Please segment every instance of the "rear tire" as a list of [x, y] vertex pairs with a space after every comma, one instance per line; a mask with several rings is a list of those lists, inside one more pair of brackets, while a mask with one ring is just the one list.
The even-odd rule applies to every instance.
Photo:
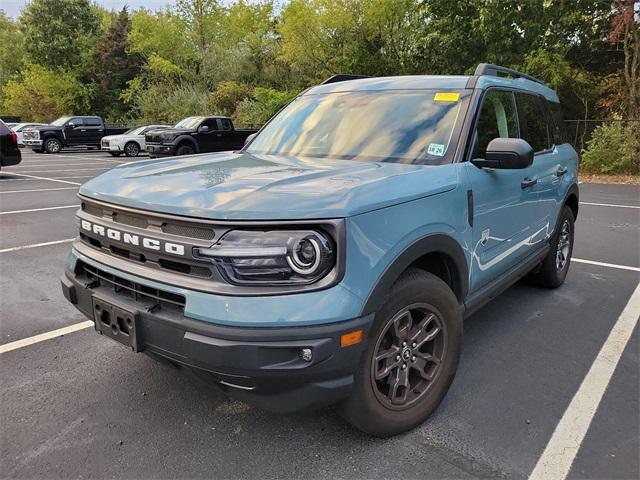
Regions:
[[60, 152], [62, 148], [62, 144], [58, 139], [54, 138], [46, 138], [43, 143], [44, 149], [47, 153], [54, 154], [58, 153]]
[[535, 283], [543, 287], [552, 289], [557, 288], [563, 284], [567, 275], [569, 269], [573, 247], [574, 239], [574, 216], [570, 206], [564, 205], [560, 213], [560, 216], [556, 230], [550, 240], [550, 249], [547, 255], [541, 263], [537, 270], [532, 273], [531, 278]]
[[190, 155], [195, 153], [195, 152], [194, 148], [190, 145], [180, 145], [176, 150], [175, 154], [176, 156], [185, 155]]
[[402, 433], [423, 423], [439, 404], [448, 390], [456, 371], [462, 344], [462, 315], [457, 299], [448, 285], [435, 275], [416, 269], [410, 269], [402, 275], [390, 291], [382, 308], [377, 312], [364, 353], [355, 374], [352, 395], [339, 406], [340, 412], [352, 425], [369, 434], [380, 437], [385, 437]]
[[126, 144], [124, 148], [124, 152], [127, 157], [136, 157], [139, 155], [140, 151], [140, 146], [135, 142], [131, 141]]

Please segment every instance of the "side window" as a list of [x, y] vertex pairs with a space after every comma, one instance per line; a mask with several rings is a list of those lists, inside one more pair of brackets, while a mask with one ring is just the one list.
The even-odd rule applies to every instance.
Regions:
[[84, 124], [88, 126], [94, 127], [101, 126], [101, 121], [97, 118], [85, 118], [84, 120]]
[[474, 154], [474, 158], [484, 158], [488, 144], [495, 138], [513, 138], [517, 137], [517, 126], [513, 95], [511, 92], [498, 90], [489, 90], [484, 97], [482, 106], [480, 112], [476, 129], [477, 135], [477, 142]]
[[83, 124], [83, 119], [81, 118], [72, 118], [67, 122], [67, 126], [72, 127], [82, 126]]
[[205, 126], [209, 127], [209, 131], [215, 131], [219, 130], [217, 122], [217, 119], [213, 118], [209, 118], [209, 119], [204, 120], [201, 125], [201, 126]]
[[530, 144], [535, 152], [539, 152], [551, 148], [551, 143], [550, 134], [547, 122], [548, 117], [543, 98], [535, 95], [517, 92], [516, 95], [520, 128], [520, 136]]
[[229, 119], [225, 118], [221, 119], [220, 118], [221, 125], [221, 129], [224, 131], [231, 131], [232, 129], [231, 123]]
[[560, 145], [569, 142], [568, 137], [566, 130], [566, 125], [564, 120], [564, 116], [562, 108], [560, 104], [555, 102], [547, 102], [552, 117], [553, 123], [553, 143], [556, 145]]

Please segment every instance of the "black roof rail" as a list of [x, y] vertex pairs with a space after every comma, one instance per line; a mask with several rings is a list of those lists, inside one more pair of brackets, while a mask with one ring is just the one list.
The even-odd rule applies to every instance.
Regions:
[[544, 81], [537, 78], [512, 69], [492, 64], [480, 63], [477, 67], [474, 73], [475, 76], [487, 75], [492, 76], [501, 76], [498, 74], [502, 73], [517, 78], [523, 78], [540, 84], [545, 85]]
[[320, 85], [324, 85], [328, 84], [341, 82], [346, 81], [366, 78], [370, 78], [369, 76], [363, 75], [340, 74], [336, 74], [322, 82]]

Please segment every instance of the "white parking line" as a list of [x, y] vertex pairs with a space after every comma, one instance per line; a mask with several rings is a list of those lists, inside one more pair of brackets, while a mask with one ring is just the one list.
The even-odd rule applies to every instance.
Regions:
[[90, 162], [66, 163], [55, 163], [43, 164], [41, 163], [33, 164], [26, 162], [21, 162], [16, 168], [25, 168], [48, 167], [72, 166], [95, 166], [99, 165], [103, 168], [111, 168], [101, 165], [103, 164], [93, 164]]
[[0, 191], [0, 194], [19, 193], [43, 192], [53, 191], [68, 190], [76, 190], [79, 188], [77, 187], [61, 187], [57, 188], [53, 188], [31, 189], [14, 190], [6, 191]]
[[37, 343], [88, 328], [95, 324], [91, 321], [86, 321], [78, 323], [72, 325], [48, 332], [12, 342], [0, 346], [0, 354], [4, 353]]
[[634, 209], [640, 209], [640, 206], [614, 204], [598, 203], [586, 202], [580, 202], [579, 201], [580, 205], [601, 206], [606, 207], [627, 208]]
[[[17, 175], [21, 177], [26, 177], [23, 179], [28, 179], [45, 180], [75, 185], [81, 185], [80, 183], [62, 180], [60, 179], [55, 179], [44, 177], [30, 175], [19, 173], [13, 173], [13, 175]], [[66, 178], [64, 177], [59, 177], [62, 178]], [[69, 178], [73, 178], [71, 177], [66, 177]]]
[[539, 459], [529, 478], [534, 479], [546, 479], [563, 480], [569, 472], [611, 378], [638, 321], [640, 316], [640, 285], [638, 285], [632, 295], [625, 308], [613, 327], [609, 335], [576, 393], [556, 427], [543, 453]]
[[0, 215], [6, 215], [23, 213], [27, 213], [44, 211], [64, 209], [75, 208], [79, 208], [79, 205], [75, 205], [59, 206], [29, 209], [19, 210], [0, 212]]
[[634, 267], [630, 266], [607, 263], [595, 261], [576, 258], [572, 258], [571, 261], [573, 262], [593, 265], [611, 268], [640, 272], [640, 267]]
[[68, 239], [54, 241], [41, 243], [21, 246], [13, 247], [2, 249], [0, 249], [0, 253], [5, 253], [35, 248], [55, 245], [73, 242], [76, 238], [72, 238]]
[[[59, 169], [55, 170], [51, 169], [43, 170], [28, 171], [28, 173], [47, 173], [70, 172], [84, 171], [99, 170], [106, 170], [110, 168], [111, 167], [97, 167], [93, 168], [86, 168], [64, 169]], [[17, 171], [13, 173], [27, 173], [25, 172], [19, 172]]]

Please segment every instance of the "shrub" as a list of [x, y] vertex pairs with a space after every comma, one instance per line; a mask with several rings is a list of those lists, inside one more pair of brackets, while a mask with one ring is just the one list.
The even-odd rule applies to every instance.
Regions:
[[252, 97], [254, 90], [252, 86], [237, 83], [233, 81], [224, 81], [219, 83], [216, 91], [211, 94], [211, 101], [214, 113], [224, 115], [232, 115], [234, 112], [237, 106], [242, 100]]
[[592, 138], [587, 143], [587, 148], [582, 157], [582, 168], [588, 173], [613, 174], [640, 174], [640, 127], [631, 123], [624, 125], [621, 121], [608, 125], [601, 125], [594, 130]]
[[174, 88], [156, 84], [142, 90], [135, 100], [135, 114], [140, 124], [153, 123], [175, 123], [182, 118], [189, 116], [202, 115], [211, 115], [209, 104], [209, 92], [205, 89], [189, 85], [185, 85]]
[[234, 116], [234, 122], [239, 125], [252, 126], [263, 125], [285, 105], [296, 96], [298, 92], [294, 91], [285, 91], [283, 92], [268, 88], [257, 87], [254, 92], [253, 99], [245, 99], [240, 102], [237, 107]]

